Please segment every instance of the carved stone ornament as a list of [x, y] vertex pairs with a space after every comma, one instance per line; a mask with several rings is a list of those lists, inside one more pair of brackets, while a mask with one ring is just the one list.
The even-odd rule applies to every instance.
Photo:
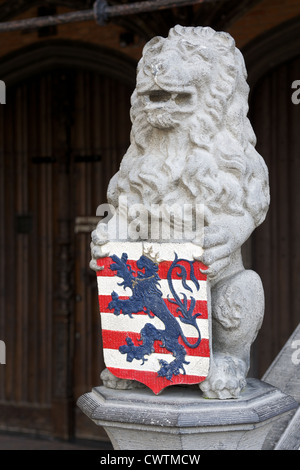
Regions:
[[[240, 249], [256, 227], [264, 221], [269, 205], [268, 171], [262, 158], [255, 149], [256, 139], [248, 118], [248, 88], [244, 60], [232, 37], [225, 32], [216, 32], [208, 27], [176, 27], [171, 29], [167, 38], [155, 37], [145, 47], [137, 69], [137, 84], [132, 96], [131, 116], [132, 122], [131, 143], [118, 171], [110, 181], [107, 195], [111, 210], [109, 223], [101, 222], [92, 234], [92, 268], [98, 272], [99, 294], [110, 297], [99, 302], [104, 322], [103, 335], [107, 369], [101, 374], [105, 386], [116, 388], [131, 388], [142, 382], [157, 392], [166, 386], [186, 382], [186, 377], [194, 375], [204, 397], [224, 399], [238, 398], [245, 385], [250, 363], [250, 349], [262, 323], [264, 311], [264, 291], [258, 274], [244, 268]], [[173, 292], [171, 287], [173, 276], [168, 271], [178, 259], [185, 259], [185, 272], [177, 268], [177, 282]], [[200, 282], [205, 282], [207, 314], [197, 303], [204, 300], [197, 290], [190, 292]], [[147, 244], [146, 252], [158, 253], [169, 268], [165, 271], [144, 253]], [[210, 346], [206, 358], [199, 358], [198, 372], [194, 354], [198, 347], [204, 351], [206, 342]], [[117, 347], [110, 347], [104, 330], [117, 331]], [[152, 362], [157, 363], [145, 382], [139, 372]], [[132, 374], [116, 373], [116, 353], [120, 361], [119, 369], [136, 371]], [[188, 244], [188, 256], [180, 254]], [[190, 350], [192, 336], [197, 347]], [[165, 383], [157, 386], [158, 378]], [[193, 333], [187, 335], [186, 326]], [[145, 321], [134, 326], [143, 317]], [[110, 320], [105, 324], [110, 311]], [[168, 258], [165, 249], [171, 254]]]

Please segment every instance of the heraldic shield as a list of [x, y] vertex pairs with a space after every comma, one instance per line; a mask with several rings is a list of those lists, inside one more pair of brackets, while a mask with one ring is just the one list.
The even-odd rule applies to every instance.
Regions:
[[206, 276], [200, 271], [207, 269], [202, 263], [193, 259], [192, 253], [196, 253], [193, 243], [171, 243], [109, 242], [105, 247], [108, 256], [97, 260], [100, 270], [97, 275], [102, 334], [104, 362], [109, 371], [118, 378], [136, 380], [146, 385], [156, 394], [170, 385], [183, 384], [198, 384], [207, 378], [210, 364], [210, 317], [209, 288]]

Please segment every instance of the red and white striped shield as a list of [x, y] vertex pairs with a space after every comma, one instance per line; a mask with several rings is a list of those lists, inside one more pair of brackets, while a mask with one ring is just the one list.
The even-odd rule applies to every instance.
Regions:
[[104, 247], [109, 256], [98, 260], [99, 269], [97, 276], [102, 331], [104, 362], [109, 371], [118, 378], [136, 380], [146, 385], [156, 394], [170, 385], [200, 383], [207, 377], [210, 363], [210, 318], [209, 289], [206, 275], [200, 271], [206, 268], [200, 261], [194, 261], [193, 257], [200, 248], [191, 243], [159, 243], [145, 244], [141, 242], [110, 242]]

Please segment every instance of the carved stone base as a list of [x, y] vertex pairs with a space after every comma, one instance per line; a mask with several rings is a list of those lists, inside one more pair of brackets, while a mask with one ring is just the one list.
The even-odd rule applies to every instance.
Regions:
[[211, 449], [236, 450], [261, 450], [266, 438], [275, 421], [299, 405], [293, 398], [270, 385], [255, 379], [248, 379], [247, 386], [240, 398], [231, 400], [204, 399], [197, 388], [174, 386], [165, 389], [160, 395], [156, 396], [148, 389], [140, 390], [115, 390], [104, 387], [96, 387], [89, 393], [82, 395], [77, 402], [80, 409], [99, 426], [103, 426], [108, 435], [115, 450], [207, 450]]

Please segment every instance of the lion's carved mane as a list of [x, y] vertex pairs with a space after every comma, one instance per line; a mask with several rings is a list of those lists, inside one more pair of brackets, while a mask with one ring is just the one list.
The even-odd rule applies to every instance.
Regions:
[[[244, 60], [230, 35], [215, 31], [208, 27], [185, 27], [177, 26], [170, 31], [168, 38], [156, 37], [145, 46], [137, 71], [137, 84], [131, 99], [131, 117], [132, 123], [131, 144], [121, 163], [119, 172], [112, 178], [108, 190], [108, 201], [116, 207], [120, 194], [125, 194], [130, 203], [141, 203], [145, 205], [197, 202], [204, 202], [209, 212], [216, 214], [226, 212], [233, 215], [242, 215], [248, 210], [257, 226], [264, 220], [269, 203], [268, 174], [264, 161], [255, 149], [256, 138], [248, 118], [248, 89]], [[146, 110], [149, 97], [153, 111]], [[165, 106], [159, 107], [159, 100], [166, 101]], [[167, 103], [168, 96], [172, 96], [171, 105]], [[161, 90], [165, 94], [160, 97]]]

